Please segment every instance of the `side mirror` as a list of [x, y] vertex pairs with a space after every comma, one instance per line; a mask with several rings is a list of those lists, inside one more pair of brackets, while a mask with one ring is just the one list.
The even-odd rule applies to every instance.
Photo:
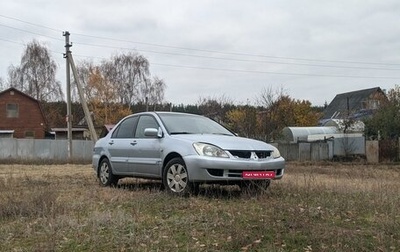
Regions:
[[145, 136], [148, 137], [156, 137], [161, 138], [163, 136], [162, 133], [161, 128], [158, 129], [154, 128], [145, 128], [144, 133]]

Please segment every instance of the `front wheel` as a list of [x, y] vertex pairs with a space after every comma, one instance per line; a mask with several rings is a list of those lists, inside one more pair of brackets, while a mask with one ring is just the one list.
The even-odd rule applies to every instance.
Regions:
[[190, 182], [187, 168], [182, 158], [172, 158], [167, 164], [164, 169], [163, 174], [163, 185], [170, 193], [181, 196], [188, 196], [196, 188], [196, 184]]
[[112, 173], [111, 165], [110, 164], [108, 159], [106, 158], [100, 162], [98, 174], [100, 185], [105, 186], [116, 186], [118, 182], [119, 178]]

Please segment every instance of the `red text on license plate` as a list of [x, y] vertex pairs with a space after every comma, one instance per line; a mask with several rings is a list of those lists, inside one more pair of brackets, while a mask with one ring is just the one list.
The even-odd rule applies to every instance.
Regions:
[[242, 173], [242, 177], [245, 179], [271, 179], [275, 178], [275, 172], [273, 171], [243, 171]]

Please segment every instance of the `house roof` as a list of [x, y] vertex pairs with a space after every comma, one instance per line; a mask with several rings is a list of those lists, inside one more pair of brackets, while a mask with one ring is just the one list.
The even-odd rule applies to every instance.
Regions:
[[324, 111], [324, 115], [322, 120], [337, 118], [346, 118], [349, 112], [353, 112], [357, 111], [359, 113], [362, 108], [362, 102], [369, 98], [373, 94], [377, 92], [383, 93], [379, 86], [372, 88], [361, 90], [344, 93], [336, 95], [332, 102], [328, 105]]
[[18, 93], [36, 102], [39, 102], [36, 99], [29, 95], [24, 93], [25, 92], [20, 91], [17, 89], [13, 87], [11, 87], [7, 89], [0, 92], [0, 96], [1, 95], [8, 92], [13, 91]]
[[11, 87], [7, 89], [0, 92], [0, 96], [8, 92], [10, 92], [12, 91], [21, 95], [33, 101], [38, 104], [39, 109], [47, 128], [48, 123], [47, 119], [43, 111], [41, 104], [38, 100], [27, 94], [13, 87]]

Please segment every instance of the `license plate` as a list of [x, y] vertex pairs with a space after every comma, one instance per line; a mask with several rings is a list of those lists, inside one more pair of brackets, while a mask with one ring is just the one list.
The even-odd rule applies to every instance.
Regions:
[[271, 179], [275, 178], [275, 172], [273, 171], [243, 171], [242, 173], [242, 177], [245, 179]]

